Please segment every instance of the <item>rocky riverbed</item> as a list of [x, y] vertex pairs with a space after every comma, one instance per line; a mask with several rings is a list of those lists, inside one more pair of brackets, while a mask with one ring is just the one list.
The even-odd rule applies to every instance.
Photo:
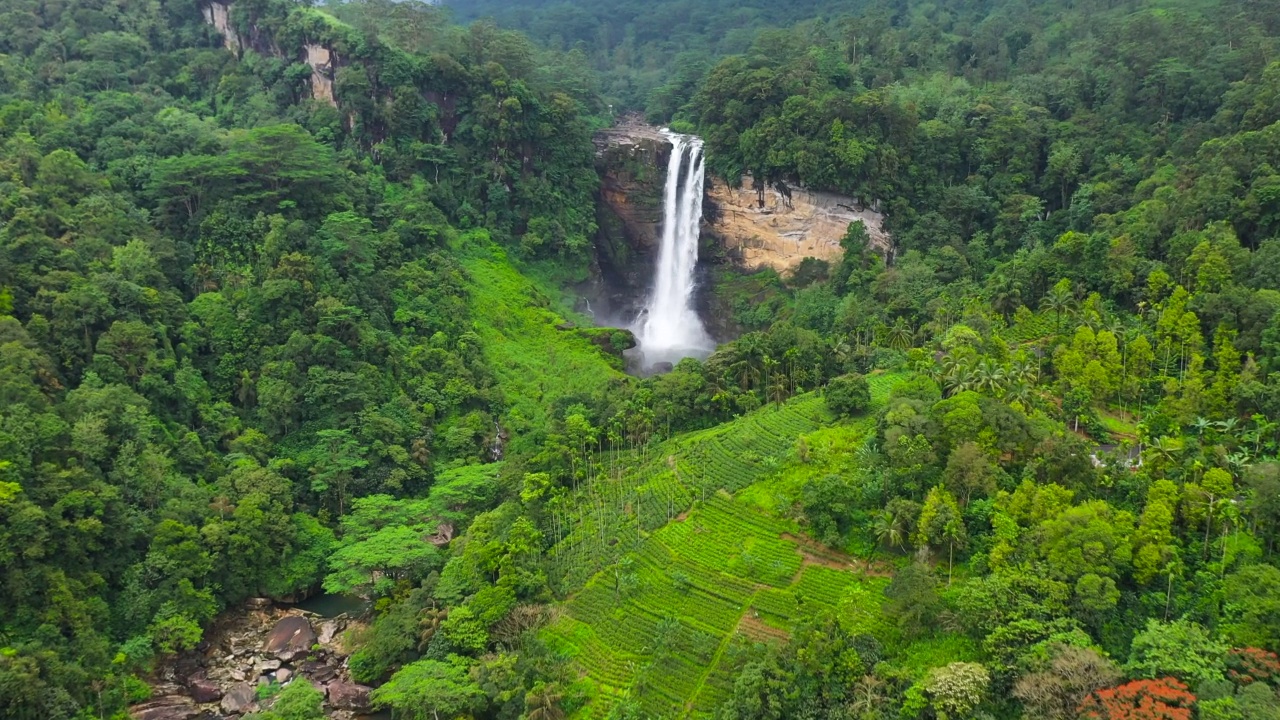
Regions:
[[263, 709], [264, 701], [259, 701], [259, 687], [307, 681], [324, 694], [326, 714], [334, 720], [355, 720], [370, 712], [369, 687], [353, 682], [348, 675], [345, 636], [358, 623], [344, 615], [328, 619], [291, 607], [280, 607], [265, 599], [252, 599], [241, 609], [225, 613], [210, 630], [197, 650], [183, 655], [163, 668], [153, 682], [153, 698], [130, 709], [133, 720], [232, 720]]

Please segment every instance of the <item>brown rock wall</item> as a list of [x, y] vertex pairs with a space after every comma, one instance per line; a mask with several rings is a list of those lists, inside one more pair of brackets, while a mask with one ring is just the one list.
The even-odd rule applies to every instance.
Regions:
[[837, 263], [843, 254], [840, 242], [850, 223], [861, 220], [865, 225], [873, 246], [885, 252], [891, 247], [890, 239], [883, 227], [883, 215], [853, 198], [830, 193], [791, 189], [789, 198], [772, 186], [760, 192], [752, 188], [751, 177], [746, 177], [739, 188], [732, 188], [722, 181], [710, 181], [707, 190], [707, 202], [714, 206], [705, 230], [712, 233], [736, 263], [748, 270], [770, 267], [783, 274], [795, 268], [806, 256]]

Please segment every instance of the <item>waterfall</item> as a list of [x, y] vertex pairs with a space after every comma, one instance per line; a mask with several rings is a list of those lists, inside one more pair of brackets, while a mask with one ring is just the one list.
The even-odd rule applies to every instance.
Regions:
[[674, 363], [687, 356], [706, 357], [714, 348], [714, 343], [706, 331], [693, 306], [705, 173], [702, 139], [665, 130], [664, 135], [672, 141], [673, 148], [668, 164], [665, 186], [663, 227], [653, 291], [639, 320], [638, 338], [645, 364], [650, 367], [659, 362]]

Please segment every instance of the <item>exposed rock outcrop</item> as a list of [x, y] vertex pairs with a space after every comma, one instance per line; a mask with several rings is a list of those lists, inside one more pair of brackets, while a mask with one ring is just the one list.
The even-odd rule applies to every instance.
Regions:
[[642, 295], [651, 282], [659, 244], [663, 214], [663, 190], [668, 159], [672, 150], [671, 142], [656, 129], [632, 118], [595, 136], [597, 170], [601, 178], [600, 197], [597, 206], [598, 231], [595, 244], [598, 265], [608, 285], [622, 297], [634, 298]]
[[224, 47], [234, 53], [239, 54], [243, 48], [238, 34], [230, 22], [230, 4], [213, 1], [202, 4], [201, 9], [206, 23], [213, 26], [224, 37]]
[[255, 686], [248, 683], [240, 683], [230, 687], [221, 698], [220, 708], [223, 713], [230, 714], [240, 714], [248, 711], [254, 706], [257, 699], [256, 695]]
[[130, 708], [130, 714], [133, 720], [192, 720], [202, 713], [195, 705], [191, 698], [180, 695], [162, 695], [142, 704]]
[[735, 262], [748, 271], [768, 267], [785, 274], [808, 256], [836, 263], [843, 255], [840, 241], [851, 222], [863, 221], [873, 246], [886, 253], [892, 245], [883, 227], [883, 215], [850, 197], [795, 188], [789, 190], [789, 197], [772, 186], [760, 191], [752, 189], [751, 177], [746, 177], [739, 188], [732, 188], [722, 181], [709, 181], [706, 202], [714, 207], [707, 214], [707, 229]]
[[334, 49], [315, 42], [307, 42], [293, 52], [285, 52], [270, 38], [266, 36], [255, 27], [250, 27], [247, 33], [239, 33], [231, 21], [233, 3], [216, 0], [206, 0], [201, 5], [201, 11], [206, 23], [214, 27], [223, 37], [224, 47], [239, 56], [247, 49], [251, 48], [260, 53], [282, 59], [306, 63], [311, 69], [310, 85], [312, 97], [337, 107], [333, 90], [335, 73], [340, 64]]
[[197, 703], [202, 704], [219, 702], [224, 694], [221, 688], [216, 682], [209, 679], [202, 670], [188, 680], [187, 687], [192, 700]]
[[312, 68], [311, 83], [312, 95], [315, 99], [324, 101], [336, 107], [336, 101], [333, 90], [335, 64], [333, 51], [325, 46], [313, 43], [304, 44], [304, 61]]
[[[267, 599], [248, 599], [243, 608], [223, 614], [210, 630], [199, 651], [181, 655], [162, 670], [153, 690], [153, 700], [130, 708], [133, 720], [206, 720], [238, 718], [269, 706], [270, 700], [258, 700], [258, 687], [274, 683], [308, 682], [328, 697], [339, 698], [327, 702], [325, 715], [333, 720], [353, 720], [357, 710], [367, 710], [369, 688], [350, 681], [341, 638], [354, 622], [344, 615], [324, 620], [295, 608], [274, 606]], [[181, 686], [164, 681], [181, 677]]]

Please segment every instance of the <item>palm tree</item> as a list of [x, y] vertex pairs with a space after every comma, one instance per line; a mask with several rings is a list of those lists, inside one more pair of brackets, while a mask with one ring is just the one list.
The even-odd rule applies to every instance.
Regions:
[[1264, 438], [1274, 438], [1275, 430], [1280, 429], [1280, 424], [1275, 423], [1268, 421], [1262, 414], [1255, 414], [1251, 418], [1255, 425], [1254, 430], [1250, 433], [1254, 446], [1253, 454], [1256, 456], [1260, 454], [1264, 445], [1270, 449], [1275, 440], [1267, 439], [1264, 444]]
[[1251, 463], [1253, 459], [1250, 453], [1246, 450], [1242, 450], [1233, 453], [1227, 454], [1224, 459], [1231, 468], [1233, 475], [1238, 476], [1242, 476], [1246, 468]]
[[977, 378], [975, 370], [970, 367], [961, 365], [950, 379], [950, 394], [955, 394], [974, 389], [977, 383]]
[[1029, 357], [1024, 356], [1013, 361], [1006, 374], [1011, 379], [1017, 382], [1025, 382], [1033, 385], [1038, 379], [1038, 364]]
[[839, 363], [842, 370], [845, 368], [847, 362], [852, 355], [853, 349], [848, 343], [846, 338], [842, 337], [834, 341], [831, 350], [833, 355]]
[[525, 717], [529, 720], [563, 720], [565, 714], [560, 705], [563, 699], [563, 695], [559, 688], [558, 683], [537, 684], [526, 696], [525, 703], [527, 710]]
[[901, 521], [891, 510], [883, 510], [875, 516], [872, 528], [878, 543], [891, 548], [901, 548], [905, 537], [905, 532]]
[[772, 376], [777, 373], [777, 369], [781, 363], [766, 354], [762, 359], [762, 366], [764, 371], [763, 384], [766, 392], [771, 391], [773, 383], [771, 381]]
[[994, 396], [999, 396], [1007, 380], [1004, 368], [990, 358], [984, 358], [974, 369], [974, 380], [976, 389], [989, 391]]
[[914, 334], [903, 318], [899, 316], [893, 326], [888, 329], [886, 336], [886, 344], [891, 348], [899, 350], [905, 350], [911, 347]]
[[435, 634], [443, 621], [447, 616], [447, 610], [431, 607], [421, 611], [418, 624], [418, 649], [421, 653], [426, 650]]
[[1061, 317], [1064, 312], [1070, 313], [1074, 309], [1075, 301], [1070, 292], [1059, 288], [1055, 286], [1041, 301], [1041, 310], [1054, 312], [1056, 317], [1055, 334], [1060, 333]]
[[1007, 278], [1001, 278], [992, 295], [991, 300], [991, 307], [1002, 316], [1007, 323], [1019, 307], [1023, 306], [1020, 290]]
[[1028, 408], [1034, 395], [1031, 385], [1024, 381], [1019, 380], [1009, 384], [1004, 393], [1004, 400], [1011, 403], [1016, 401], [1024, 407], [1022, 408]]
[[1238, 419], [1234, 417], [1230, 417], [1214, 424], [1223, 435], [1231, 436], [1232, 433], [1239, 423]]
[[1148, 451], [1163, 463], [1171, 463], [1175, 461], [1177, 454], [1181, 453], [1185, 448], [1181, 439], [1168, 436], [1161, 436], [1150, 441], [1147, 447]]
[[854, 690], [855, 694], [853, 709], [862, 717], [870, 717], [877, 716], [881, 710], [886, 698], [884, 691], [885, 682], [873, 675], [868, 674], [862, 677], [856, 685]]
[[732, 365], [730, 369], [736, 379], [738, 380], [740, 388], [744, 391], [749, 390], [753, 381], [759, 377], [759, 372], [748, 359], [742, 359]]
[[954, 518], [946, 523], [943, 528], [943, 537], [947, 540], [949, 552], [948, 561], [948, 588], [951, 585], [954, 559], [954, 551], [958, 544], [962, 550], [967, 543], [967, 534], [964, 526], [959, 518]]

